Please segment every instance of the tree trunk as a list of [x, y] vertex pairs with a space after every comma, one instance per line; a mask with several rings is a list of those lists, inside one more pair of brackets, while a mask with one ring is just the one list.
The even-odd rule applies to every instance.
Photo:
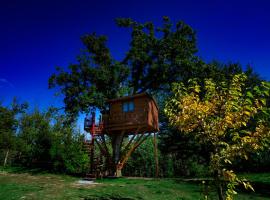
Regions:
[[116, 174], [115, 172], [116, 176], [117, 177], [122, 177], [122, 169], [121, 165], [117, 165], [116, 168]]
[[121, 167], [119, 165], [120, 158], [121, 152], [121, 148], [124, 136], [124, 132], [121, 133], [116, 135], [114, 135], [112, 136], [112, 140], [113, 156], [113, 160], [115, 168], [115, 175], [118, 177], [122, 176], [121, 171]]
[[219, 200], [225, 200], [225, 197], [223, 189], [223, 183], [221, 179], [220, 180], [220, 175], [218, 169], [215, 173], [215, 179], [217, 190]]
[[225, 200], [223, 192], [223, 187], [221, 183], [219, 183], [217, 187], [218, 187], [218, 194], [219, 200]]
[[9, 149], [7, 149], [4, 161], [3, 166], [4, 164], [4, 168], [6, 166], [9, 154]]

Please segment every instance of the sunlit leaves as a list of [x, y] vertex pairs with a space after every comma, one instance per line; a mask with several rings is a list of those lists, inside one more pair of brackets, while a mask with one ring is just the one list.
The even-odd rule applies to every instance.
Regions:
[[[263, 82], [253, 88], [246, 88], [247, 75], [242, 74], [235, 75], [230, 83], [222, 83], [217, 86], [211, 79], [205, 79], [203, 84], [199, 84], [197, 80], [190, 80], [185, 88], [184, 83], [175, 83], [173, 86], [173, 96], [167, 102], [165, 108], [165, 113], [169, 119], [170, 124], [176, 127], [186, 134], [195, 134], [199, 143], [203, 144], [208, 143], [212, 144], [215, 151], [211, 155], [210, 167], [213, 172], [217, 171], [221, 172], [223, 168], [222, 176], [224, 180], [229, 181], [227, 188], [227, 199], [231, 199], [235, 193], [235, 186], [241, 183], [245, 183], [245, 188], [251, 188], [249, 184], [237, 178], [234, 172], [225, 168], [229, 164], [230, 164], [238, 157], [248, 159], [248, 151], [257, 151], [262, 149], [270, 142], [270, 131], [268, 122], [269, 110], [266, 106], [269, 95], [270, 86], [268, 82]], [[249, 125], [253, 124], [254, 129]]]

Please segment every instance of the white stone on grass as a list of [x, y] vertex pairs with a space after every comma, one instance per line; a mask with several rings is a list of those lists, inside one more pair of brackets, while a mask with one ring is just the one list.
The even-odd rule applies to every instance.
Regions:
[[93, 181], [85, 180], [84, 180], [80, 180], [76, 183], [83, 185], [89, 185], [98, 184]]

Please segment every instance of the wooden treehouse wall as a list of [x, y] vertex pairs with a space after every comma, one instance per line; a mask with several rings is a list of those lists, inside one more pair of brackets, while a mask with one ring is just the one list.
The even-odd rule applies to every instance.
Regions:
[[[149, 131], [149, 132], [158, 130], [158, 110], [156, 105], [153, 99], [152, 99], [147, 96], [138, 96], [140, 97], [116, 101], [110, 103], [110, 110], [107, 128], [109, 132], [112, 131], [128, 130], [133, 131], [140, 127], [142, 131]], [[128, 102], [132, 102], [134, 105], [134, 110], [126, 112], [123, 111], [123, 104]]]

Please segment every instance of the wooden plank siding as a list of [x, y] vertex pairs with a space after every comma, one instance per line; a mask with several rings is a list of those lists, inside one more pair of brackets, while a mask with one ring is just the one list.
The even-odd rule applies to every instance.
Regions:
[[[127, 133], [130, 132], [130, 134], [139, 128], [141, 132], [155, 132], [159, 130], [158, 125], [158, 110], [157, 105], [155, 101], [151, 96], [146, 93], [142, 93], [142, 94], [126, 97], [121, 98], [108, 101], [110, 105], [110, 109], [107, 123], [105, 128], [108, 133], [113, 133], [120, 132], [124, 129]], [[123, 112], [123, 104], [127, 102], [134, 102], [134, 111]]]

